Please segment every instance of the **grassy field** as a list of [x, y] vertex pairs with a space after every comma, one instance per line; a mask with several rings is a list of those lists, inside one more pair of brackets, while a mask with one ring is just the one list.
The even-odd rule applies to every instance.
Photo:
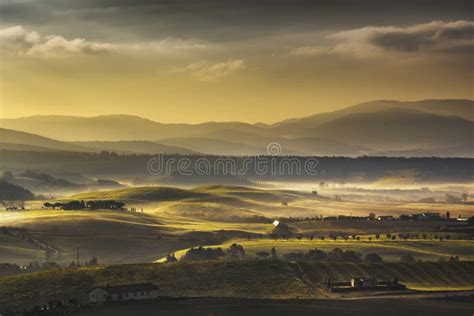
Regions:
[[[382, 257], [385, 261], [399, 261], [402, 255], [409, 254], [420, 260], [427, 261], [438, 261], [439, 258], [447, 258], [453, 255], [457, 255], [463, 260], [474, 261], [474, 241], [470, 240], [453, 240], [445, 241], [413, 240], [404, 241], [400, 240], [371, 240], [373, 241], [363, 240], [327, 240], [322, 241], [318, 239], [311, 240], [305, 239], [299, 240], [295, 239], [285, 240], [261, 239], [254, 240], [236, 239], [214, 247], [228, 248], [231, 244], [236, 243], [241, 244], [244, 248], [247, 256], [253, 256], [260, 251], [265, 251], [270, 252], [273, 246], [276, 248], [278, 255], [282, 256], [287, 253], [294, 252], [306, 252], [311, 249], [317, 249], [328, 252], [336, 248], [340, 248], [344, 250], [351, 250], [359, 252], [364, 255], [370, 253], [376, 253]], [[176, 257], [181, 257], [188, 249], [186, 249], [176, 252]]]
[[322, 298], [321, 291], [314, 289], [325, 277], [331, 275], [334, 279], [346, 280], [351, 277], [364, 275], [377, 277], [382, 280], [397, 277], [402, 282], [414, 287], [451, 288], [465, 289], [474, 286], [474, 262], [450, 263], [424, 263], [404, 264], [398, 263], [376, 264], [326, 263], [298, 263], [304, 276], [298, 278], [293, 267], [286, 262], [278, 260], [258, 260], [224, 261], [186, 263], [118, 265], [55, 270], [0, 278], [0, 305], [3, 309], [23, 307], [44, 303], [50, 297], [65, 299], [73, 297], [83, 299], [89, 289], [97, 285], [149, 282], [155, 283], [160, 289], [160, 295], [192, 297], [278, 298], [282, 299], [301, 298]]
[[[397, 215], [401, 214], [431, 211], [444, 213], [449, 209], [453, 215], [472, 216], [474, 213], [474, 205], [469, 205], [434, 203], [390, 202], [392, 203], [355, 201], [348, 200], [336, 201], [333, 196], [320, 196], [307, 191], [275, 190], [267, 190], [243, 187], [225, 186], [205, 186], [192, 189], [183, 189], [163, 187], [145, 187], [131, 188], [109, 191], [84, 193], [70, 197], [74, 199], [120, 199], [131, 203], [152, 202], [180, 202], [181, 207], [186, 205], [194, 215], [200, 209], [209, 211], [209, 207], [200, 207], [207, 204], [216, 211], [245, 217], [256, 213], [268, 216], [281, 216], [292, 217], [350, 215], [365, 216], [370, 212], [374, 212], [380, 215], [385, 214]], [[186, 214], [186, 208], [178, 207], [176, 211]], [[285, 201], [288, 205], [281, 205]], [[168, 212], [174, 212], [171, 208]]]
[[[0, 210], [0, 226], [17, 226], [25, 228], [36, 236], [60, 249], [60, 263], [75, 259], [75, 248], [80, 247], [85, 259], [94, 255], [106, 263], [126, 263], [151, 262], [167, 254], [200, 244], [217, 243], [223, 238], [245, 238], [249, 233], [269, 235], [274, 227], [270, 224], [256, 221], [254, 216], [264, 216], [270, 221], [277, 217], [330, 215], [339, 214], [365, 215], [373, 211], [379, 214], [395, 214], [409, 212], [450, 209], [454, 216], [456, 211], [474, 214], [474, 206], [435, 204], [388, 204], [339, 201], [307, 192], [284, 190], [266, 190], [243, 187], [223, 186], [207, 186], [191, 189], [184, 189], [164, 187], [142, 187], [108, 191], [83, 193], [66, 199], [118, 199], [126, 201], [128, 207], [135, 207], [139, 212], [111, 211], [70, 211], [38, 209], [43, 201], [32, 201], [27, 204], [27, 211], [9, 212]], [[417, 233], [435, 231], [440, 224], [436, 222], [322, 221], [304, 221], [289, 224], [299, 233], [316, 236], [334, 234], [340, 235], [411, 232]], [[344, 243], [336, 245], [343, 248], [359, 250], [363, 253], [378, 252], [388, 260], [394, 260], [404, 253], [411, 253], [424, 260], [436, 260], [440, 257], [455, 254], [467, 259], [474, 257], [465, 245], [446, 241], [441, 244], [424, 242], [407, 244], [398, 243]], [[27, 245], [15, 246], [12, 241], [0, 239], [3, 261], [28, 260], [43, 256], [40, 252], [29, 249]], [[303, 240], [291, 246], [292, 241], [276, 245], [282, 251], [302, 251], [311, 247], [326, 249], [335, 247], [333, 243], [309, 243]], [[272, 246], [272, 241], [266, 241], [256, 246], [250, 243], [246, 247], [251, 254], [254, 249], [269, 250]], [[288, 201], [288, 206], [281, 204]]]
[[0, 262], [14, 262], [22, 264], [28, 263], [28, 262], [44, 258], [44, 252], [34, 249], [32, 245], [20, 239], [5, 235], [0, 234]]

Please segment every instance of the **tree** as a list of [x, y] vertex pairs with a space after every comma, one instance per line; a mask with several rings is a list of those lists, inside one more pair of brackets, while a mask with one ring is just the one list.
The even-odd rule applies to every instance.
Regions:
[[382, 263], [383, 261], [383, 260], [379, 255], [374, 253], [369, 253], [371, 254], [367, 254], [364, 258], [364, 262], [371, 263]]
[[239, 244], [235, 244], [235, 243], [231, 245], [228, 251], [229, 257], [229, 258], [237, 260], [240, 260], [244, 258], [245, 254], [245, 252], [243, 246]]
[[400, 261], [403, 263], [413, 263], [415, 262], [415, 258], [411, 255], [410, 254], [406, 254], [401, 256]]
[[71, 262], [68, 266], [69, 269], [73, 269], [77, 268], [77, 266], [76, 262], [72, 261]]
[[278, 258], [277, 251], [276, 253], [276, 248], [274, 247], [272, 247], [271, 252], [271, 258], [274, 259]]
[[305, 255], [305, 260], [315, 261], [319, 261], [324, 260], [327, 258], [326, 252], [325, 254], [323, 251], [316, 249], [312, 249], [306, 254]]

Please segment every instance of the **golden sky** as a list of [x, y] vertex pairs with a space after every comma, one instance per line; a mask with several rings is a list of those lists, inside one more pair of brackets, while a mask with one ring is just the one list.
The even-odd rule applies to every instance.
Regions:
[[[275, 1], [271, 7], [264, 7], [265, 1], [254, 1], [238, 7], [231, 1], [203, 1], [207, 6], [192, 5], [193, 2], [179, 1], [172, 5], [163, 6], [164, 1], [119, 1], [113, 5], [106, 1], [90, 0], [81, 4], [71, 1], [0, 1], [0, 12], [5, 12], [0, 26], [0, 117], [14, 117], [36, 115], [67, 115], [90, 116], [105, 114], [132, 114], [163, 122], [243, 121], [248, 122], [271, 122], [333, 110], [365, 101], [380, 99], [410, 100], [440, 98], [473, 98], [473, 24], [466, 9], [467, 1], [453, 1], [440, 6], [402, 6], [390, 7], [390, 1], [363, 1], [366, 7], [350, 7], [350, 1], [340, 1], [349, 7], [344, 10], [328, 1], [306, 8], [303, 0], [291, 2]], [[389, 17], [380, 14], [384, 8], [395, 13]], [[354, 13], [348, 18], [347, 10]], [[380, 2], [386, 7], [378, 7]]]

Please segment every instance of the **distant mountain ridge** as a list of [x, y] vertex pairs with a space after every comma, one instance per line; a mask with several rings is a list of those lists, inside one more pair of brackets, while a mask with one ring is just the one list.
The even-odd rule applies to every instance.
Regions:
[[29, 133], [8, 129], [0, 128], [0, 150], [29, 151], [62, 151], [85, 152], [89, 152], [110, 151], [118, 153], [139, 154], [156, 154], [160, 153], [179, 154], [198, 154], [198, 152], [173, 146], [168, 146], [149, 141], [126, 141], [104, 142], [91, 141], [89, 142], [68, 142], [60, 141], [45, 137]]
[[[14, 119], [0, 119], [0, 127], [36, 134], [63, 141], [62, 145], [57, 144], [53, 147], [75, 146], [93, 151], [101, 148], [99, 141], [104, 142], [102, 148], [127, 153], [151, 153], [157, 150], [167, 152], [175, 150], [179, 153], [198, 153], [224, 155], [238, 155], [265, 154], [267, 145], [272, 142], [278, 142], [282, 147], [282, 155], [332, 155], [355, 156], [384, 152], [391, 153], [431, 152], [450, 157], [449, 148], [457, 148], [456, 152], [471, 157], [470, 151], [461, 148], [474, 146], [472, 140], [474, 136], [474, 100], [432, 100], [410, 101], [380, 100], [359, 104], [335, 111], [286, 120], [272, 124], [250, 124], [238, 122], [207, 122], [199, 124], [165, 124], [131, 115], [110, 115], [91, 117], [53, 116], [36, 116]], [[41, 143], [21, 142], [17, 144], [52, 148]], [[15, 143], [2, 138], [0, 133], [0, 143]]]

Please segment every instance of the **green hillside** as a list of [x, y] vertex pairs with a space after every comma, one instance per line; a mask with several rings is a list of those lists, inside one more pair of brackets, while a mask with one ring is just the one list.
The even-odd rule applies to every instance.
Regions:
[[177, 188], [167, 187], [141, 187], [137, 188], [130, 188], [118, 190], [105, 191], [84, 193], [72, 196], [69, 198], [76, 199], [110, 199], [131, 200], [154, 201], [161, 201], [178, 200], [194, 198], [205, 198], [207, 194]]
[[[361, 240], [344, 240], [340, 239], [335, 241], [329, 239], [321, 240], [315, 238], [314, 240], [304, 239], [300, 240], [296, 239], [285, 240], [261, 239], [248, 240], [244, 239], [233, 239], [215, 247], [229, 248], [231, 244], [237, 243], [243, 246], [247, 256], [255, 256], [256, 252], [265, 251], [269, 252], [274, 246], [279, 256], [289, 253], [295, 253], [306, 252], [313, 249], [317, 249], [325, 252], [329, 252], [336, 248], [355, 251], [365, 255], [371, 253], [375, 253], [381, 256], [385, 262], [399, 262], [401, 255], [410, 255], [417, 259], [425, 261], [437, 261], [441, 258], [447, 259], [453, 255], [457, 255], [463, 260], [474, 260], [474, 256], [472, 250], [474, 246], [474, 241], [468, 240], [446, 240], [442, 242], [435, 240], [389, 240], [385, 239], [368, 241], [366, 236]], [[186, 248], [175, 253], [178, 258], [188, 250]]]
[[295, 274], [295, 264], [277, 260], [245, 260], [243, 261], [227, 261], [163, 264], [114, 265], [84, 268], [73, 270], [63, 269], [0, 278], [0, 306], [7, 308], [16, 308], [21, 304], [26, 307], [24, 303], [39, 304], [51, 297], [67, 299], [73, 297], [83, 299], [88, 289], [98, 285], [149, 282], [155, 283], [160, 289], [161, 295], [193, 297], [213, 296], [217, 297], [260, 298], [321, 298], [321, 292], [314, 289], [328, 274], [335, 279], [346, 280], [351, 277], [365, 275], [385, 279], [396, 278], [412, 287], [429, 288], [474, 288], [474, 262], [451, 263], [375, 264], [325, 263], [298, 263], [300, 270]]

